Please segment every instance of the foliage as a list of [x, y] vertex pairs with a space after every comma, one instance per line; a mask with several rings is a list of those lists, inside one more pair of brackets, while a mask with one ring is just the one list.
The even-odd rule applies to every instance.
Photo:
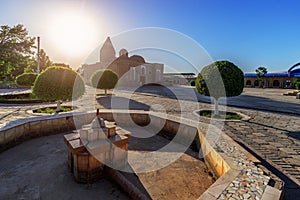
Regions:
[[25, 86], [31, 86], [33, 85], [35, 80], [36, 80], [38, 74], [36, 73], [24, 73], [16, 77], [16, 82], [18, 85]]
[[63, 67], [53, 66], [49, 67], [38, 76], [34, 84], [33, 89], [33, 94], [38, 98], [42, 100], [52, 101], [59, 100], [70, 100], [73, 98], [78, 98], [83, 95], [85, 91], [85, 87], [84, 82], [81, 76], [77, 73], [71, 69]]
[[54, 66], [64, 67], [68, 68], [72, 69], [71, 68], [68, 64], [62, 63], [53, 63]]
[[[44, 49], [41, 49], [40, 52], [40, 56], [39, 54], [40, 60], [40, 71], [43, 71], [48, 67], [52, 65], [52, 61], [50, 60], [49, 55], [48, 57]], [[32, 65], [28, 65], [24, 70], [24, 72], [35, 72], [37, 69], [38, 62], [38, 58], [37, 55], [35, 60], [34, 58], [34, 63]]]
[[297, 90], [300, 90], [300, 82], [296, 82], [295, 86]]
[[[216, 99], [227, 96], [227, 97], [236, 96], [240, 95], [242, 93], [244, 86], [244, 77], [243, 73], [237, 66], [232, 63], [228, 61], [217, 61], [203, 68], [199, 74], [196, 80], [196, 91], [201, 94], [207, 96], [211, 96]], [[224, 85], [223, 88], [222, 81]]]
[[195, 86], [195, 80], [191, 80], [190, 82], [190, 86]]
[[90, 81], [93, 87], [100, 89], [113, 89], [117, 83], [118, 81], [118, 75], [113, 71], [109, 69], [106, 69], [102, 70], [98, 70], [92, 74]]
[[34, 43], [34, 38], [28, 36], [28, 32], [24, 26], [20, 24], [11, 27], [4, 25], [0, 27], [0, 80], [11, 80], [18, 75], [24, 73], [24, 68], [31, 64], [32, 64], [33, 48], [35, 48]]
[[[40, 113], [53, 114], [57, 112], [56, 108], [51, 107], [47, 107], [45, 108], [41, 108], [35, 111], [35, 113]], [[61, 106], [61, 108], [60, 112], [68, 112], [73, 110], [73, 108], [71, 107], [65, 106]]]
[[210, 96], [214, 98], [215, 110], [214, 108], [215, 115], [219, 115], [218, 102], [219, 97], [226, 97], [237, 96], [241, 94], [243, 90], [244, 86], [244, 76], [242, 71], [236, 66], [232, 63], [228, 61], [217, 61], [203, 68], [201, 72], [198, 75], [196, 81], [196, 91], [201, 94], [206, 96]]
[[232, 120], [239, 120], [243, 118], [239, 115], [240, 114], [230, 112], [226, 112], [226, 116], [225, 113], [221, 115], [213, 115], [215, 114], [211, 111], [209, 110], [207, 111], [202, 111], [200, 112], [200, 116], [203, 116], [209, 118], [221, 119]]
[[267, 69], [264, 67], [259, 67], [254, 71], [256, 71], [256, 75], [258, 80], [260, 81], [264, 79], [265, 75], [266, 73], [267, 75]]

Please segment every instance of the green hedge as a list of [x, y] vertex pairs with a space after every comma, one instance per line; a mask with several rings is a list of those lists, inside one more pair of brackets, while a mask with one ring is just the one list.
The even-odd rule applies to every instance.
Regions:
[[37, 97], [42, 100], [52, 101], [59, 100], [70, 100], [74, 98], [77, 98], [83, 95], [85, 91], [85, 87], [83, 79], [78, 73], [69, 68], [55, 66], [51, 66], [41, 73], [36, 80], [33, 89], [33, 94]]
[[116, 85], [118, 81], [118, 75], [113, 71], [109, 69], [104, 69], [102, 70], [98, 70], [92, 74], [90, 81], [92, 86], [95, 88], [102, 89], [113, 89]]
[[36, 79], [38, 75], [37, 73], [24, 73], [16, 77], [16, 83], [21, 86], [33, 86]]

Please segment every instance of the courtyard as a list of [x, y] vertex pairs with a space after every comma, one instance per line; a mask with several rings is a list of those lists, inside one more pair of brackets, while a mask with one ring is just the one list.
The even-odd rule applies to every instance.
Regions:
[[[300, 107], [299, 100], [294, 97], [282, 95], [289, 90], [275, 89], [267, 89], [245, 88], [241, 96], [227, 99], [228, 106], [221, 106], [221, 108], [242, 113], [252, 118], [247, 121], [224, 122], [223, 131], [260, 160], [263, 167], [275, 174], [274, 180], [279, 178], [285, 182], [285, 199], [294, 199], [295, 195], [299, 195], [300, 191], [299, 185], [300, 179], [300, 126], [299, 121], [300, 116], [298, 112]], [[191, 99], [190, 95], [184, 95], [192, 93], [193, 89], [189, 87], [172, 86], [168, 89], [154, 86], [140, 88], [137, 92], [131, 93], [129, 88], [121, 88], [113, 91], [114, 95], [109, 99], [113, 102], [116, 97], [118, 104], [122, 104], [122, 100], [130, 98], [130, 109], [135, 110], [150, 110], [156, 113], [165, 113], [169, 116], [177, 116], [195, 120], [197, 118], [193, 112], [197, 109], [202, 108], [211, 108], [210, 99], [196, 94], [197, 101]], [[0, 109], [1, 117], [1, 128], [12, 126], [17, 122], [39, 117], [27, 111], [41, 106], [40, 104], [20, 105], [6, 105], [2, 104]], [[110, 182], [102, 181], [90, 187], [80, 186], [76, 190], [79, 196], [83, 194], [85, 190], [92, 190], [94, 187], [96, 192], [89, 195], [97, 195], [99, 191], [96, 188], [102, 184], [109, 188], [112, 192], [105, 195], [109, 199], [113, 198], [118, 199], [126, 199], [126, 195], [119, 190]], [[6, 165], [0, 175], [3, 179], [7, 178], [7, 173], [11, 173], [15, 174], [28, 182], [34, 181], [35, 177], [29, 178], [24, 174], [20, 176], [21, 171], [29, 170], [31, 165], [22, 165], [21, 161], [17, 157], [9, 162], [13, 165], [17, 165], [23, 169], [13, 172]], [[58, 159], [49, 160], [50, 165], [48, 170], [40, 173], [49, 174], [53, 170], [57, 173], [67, 173], [67, 170], [61, 171], [54, 170], [51, 166], [57, 167], [63, 165], [64, 159], [62, 156]], [[30, 151], [30, 147], [22, 144], [2, 153], [0, 158], [4, 159], [11, 154], [16, 156], [18, 148], [24, 148]], [[23, 191], [15, 191], [13, 187], [8, 185], [6, 191], [21, 196], [34, 191], [36, 188], [26, 189], [26, 185], [22, 185]], [[107, 100], [103, 100], [104, 96], [97, 99], [94, 105], [89, 105], [91, 111], [96, 107], [102, 109], [108, 109]], [[49, 146], [45, 139], [41, 138], [41, 144], [35, 144], [44, 149], [43, 144]], [[85, 95], [76, 105], [82, 105], [83, 99], [91, 99], [91, 96]], [[56, 156], [51, 154], [52, 149], [44, 152], [44, 155]], [[61, 147], [53, 151], [58, 153], [64, 150]], [[200, 122], [209, 123], [206, 119], [200, 118]], [[151, 182], [147, 177], [141, 175], [141, 178]], [[57, 140], [60, 136], [50, 136]], [[180, 96], [174, 96], [174, 94], [183, 94]], [[63, 142], [57, 141], [57, 146]], [[46, 193], [52, 191], [49, 187]], [[18, 179], [14, 175], [10, 178]], [[36, 140], [26, 142], [26, 143], [35, 142]], [[40, 159], [45, 159], [42, 155]], [[83, 109], [87, 109], [85, 105]], [[56, 148], [55, 144], [52, 148]]]

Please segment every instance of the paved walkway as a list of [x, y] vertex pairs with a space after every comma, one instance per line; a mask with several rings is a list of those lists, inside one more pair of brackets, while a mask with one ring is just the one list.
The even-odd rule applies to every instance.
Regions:
[[[300, 195], [300, 187], [299, 189], [300, 176], [300, 101], [294, 97], [286, 96], [281, 95], [288, 90], [272, 89], [254, 89], [245, 89], [243, 94], [239, 97], [230, 98], [228, 101], [229, 106], [223, 108], [244, 113], [252, 118], [247, 122], [226, 122], [224, 126], [225, 132], [243, 145], [249, 150], [261, 158], [266, 167], [267, 167], [285, 181], [287, 190], [287, 199], [293, 199], [292, 195]], [[117, 104], [121, 105], [123, 101], [126, 102], [131, 98], [131, 109], [150, 109], [157, 112], [165, 112], [171, 115], [177, 115], [197, 120], [197, 116], [193, 114], [194, 110], [212, 107], [209, 98], [197, 95], [195, 101], [193, 90], [189, 87], [177, 87], [161, 90], [154, 87], [144, 88], [138, 92], [132, 94], [127, 91], [120, 90], [116, 91], [115, 96], [110, 97], [112, 100], [117, 99]], [[38, 107], [37, 105], [23, 106], [12, 106], [2, 105], [0, 108], [0, 129], [7, 123], [16, 119], [30, 117], [26, 110]], [[107, 101], [106, 97], [100, 97], [98, 101], [97, 107], [108, 108], [111, 106]], [[89, 100], [95, 97], [86, 95], [84, 98]], [[96, 107], [94, 103], [92, 105], [88, 105], [90, 110]], [[174, 92], [176, 95], [180, 100], [174, 98]], [[83, 105], [82, 101], [78, 104]], [[204, 118], [199, 120], [206, 121]]]

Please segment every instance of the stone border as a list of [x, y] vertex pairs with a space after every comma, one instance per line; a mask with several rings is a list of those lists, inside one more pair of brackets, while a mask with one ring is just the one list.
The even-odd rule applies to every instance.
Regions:
[[235, 113], [241, 116], [243, 118], [241, 119], [234, 119], [228, 120], [224, 119], [210, 118], [204, 116], [200, 116], [198, 113], [198, 112], [205, 111], [214, 111], [210, 109], [201, 109], [193, 111], [193, 114], [197, 116], [198, 117], [205, 117], [203, 118], [216, 121], [227, 122], [243, 121], [248, 121], [252, 118], [251, 117], [239, 112], [233, 111], [227, 111], [221, 110], [219, 111], [230, 112]]
[[[212, 199], [225, 199], [238, 198], [242, 199], [249, 198], [266, 200], [272, 198], [272, 200], [280, 199], [282, 195], [282, 191], [268, 185], [270, 177], [263, 172], [257, 165], [260, 161], [250, 154], [224, 133], [216, 127], [209, 125], [209, 131], [218, 131], [220, 135], [217, 141], [213, 140], [208, 132], [208, 125], [195, 121], [174, 116], [169, 116], [165, 121], [163, 129], [170, 132], [177, 130], [179, 125], [184, 127], [182, 134], [189, 138], [190, 132], [196, 130], [198, 135], [205, 162], [218, 178], [215, 183], [208, 188], [199, 199], [203, 200]], [[80, 118], [80, 124], [86, 124], [91, 122], [95, 115], [95, 112], [85, 112], [83, 113], [74, 113], [58, 114], [54, 116], [47, 116], [27, 119], [27, 121], [18, 120], [12, 125], [4, 127], [0, 129], [0, 152], [18, 144], [27, 139], [65, 132], [71, 131], [75, 129], [74, 117]], [[160, 127], [162, 117], [157, 113], [145, 111], [135, 111], [113, 110], [114, 114], [118, 113], [118, 120], [127, 120], [129, 112], [133, 120], [140, 125], [149, 122], [150, 116], [153, 123]], [[103, 118], [109, 120], [115, 120], [111, 110], [103, 110], [99, 112]]]
[[[54, 116], [61, 113], [67, 114], [70, 113], [76, 113], [76, 109], [80, 109], [77, 106], [63, 105], [60, 106], [75, 107], [75, 109], [70, 111], [57, 113], [50, 114], [46, 113], [35, 113], [32, 111], [45, 108], [53, 108], [57, 106], [53, 104], [51, 104], [47, 106], [44, 106], [37, 108], [33, 110], [32, 109], [26, 110], [26, 113], [31, 115], [34, 116], [52, 116], [50, 115]], [[54, 106], [51, 106], [52, 105]]]

